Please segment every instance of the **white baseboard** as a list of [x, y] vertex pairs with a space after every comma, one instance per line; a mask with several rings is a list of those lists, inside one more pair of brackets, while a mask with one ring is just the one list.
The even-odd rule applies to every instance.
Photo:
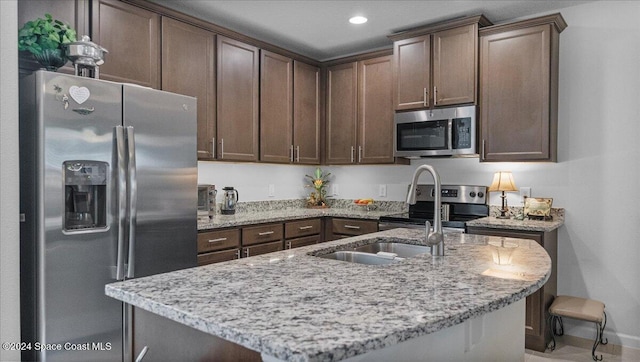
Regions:
[[[565, 330], [565, 335], [577, 337], [593, 341], [595, 339], [596, 331], [595, 323], [578, 321], [570, 318], [563, 318]], [[604, 337], [608, 339], [610, 345], [616, 345], [634, 350], [640, 350], [640, 337], [614, 332], [607, 326], [605, 326]]]
[[[640, 349], [633, 348], [616, 344], [609, 340], [609, 343], [605, 345], [600, 344], [597, 348], [597, 351], [622, 357], [626, 360], [640, 361]], [[566, 334], [562, 336], [556, 336], [557, 341], [564, 344], [586, 349], [591, 349], [594, 343], [595, 337], [595, 331], [592, 339], [584, 338]], [[605, 329], [604, 337], [607, 338], [607, 334]]]

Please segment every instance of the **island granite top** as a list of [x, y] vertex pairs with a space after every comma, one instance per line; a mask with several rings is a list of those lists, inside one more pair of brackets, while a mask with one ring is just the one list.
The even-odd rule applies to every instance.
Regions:
[[[535, 241], [465, 234], [445, 234], [446, 256], [437, 258], [425, 253], [390, 265], [365, 265], [321, 258], [313, 256], [378, 241], [394, 241], [415, 244], [423, 244], [424, 236], [420, 230], [395, 229], [386, 231], [288, 250], [110, 284], [105, 287], [107, 295], [137, 307], [273, 357], [293, 361], [337, 361], [437, 331], [502, 308], [533, 293], [545, 283], [551, 272], [551, 261], [547, 253]], [[492, 247], [487, 242], [501, 242], [506, 240], [517, 244], [511, 265], [495, 265], [492, 260]]]

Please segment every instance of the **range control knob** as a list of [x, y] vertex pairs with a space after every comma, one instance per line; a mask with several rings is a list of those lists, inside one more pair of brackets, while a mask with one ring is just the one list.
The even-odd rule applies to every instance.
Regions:
[[478, 192], [477, 196], [481, 198], [484, 197], [484, 193], [482, 192]]
[[469, 196], [473, 198], [476, 197], [476, 192], [472, 191], [471, 191], [469, 195]]

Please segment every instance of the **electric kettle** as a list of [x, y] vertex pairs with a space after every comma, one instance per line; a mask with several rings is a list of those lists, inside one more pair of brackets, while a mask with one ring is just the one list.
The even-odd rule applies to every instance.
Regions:
[[223, 201], [221, 207], [221, 214], [228, 215], [235, 214], [235, 210], [237, 203], [239, 199], [239, 194], [237, 190], [232, 187], [223, 187]]

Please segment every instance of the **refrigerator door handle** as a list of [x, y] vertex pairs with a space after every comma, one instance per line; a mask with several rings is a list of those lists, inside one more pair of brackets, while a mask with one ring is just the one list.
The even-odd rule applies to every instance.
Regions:
[[124, 136], [124, 130], [122, 126], [116, 126], [114, 130], [116, 138], [116, 149], [117, 155], [116, 159], [117, 185], [117, 199], [118, 197], [117, 208], [118, 229], [117, 243], [116, 280], [124, 280], [125, 266], [125, 239], [126, 203], [126, 191], [126, 163], [125, 156], [126, 150]]
[[135, 127], [129, 126], [126, 129], [128, 152], [128, 171], [127, 169], [129, 187], [128, 189], [129, 193], [128, 197], [129, 203], [128, 207], [129, 211], [129, 241], [128, 264], [126, 278], [133, 278], [135, 270], [135, 242], [137, 215], [137, 190], [136, 167], [135, 145], [134, 128]]

